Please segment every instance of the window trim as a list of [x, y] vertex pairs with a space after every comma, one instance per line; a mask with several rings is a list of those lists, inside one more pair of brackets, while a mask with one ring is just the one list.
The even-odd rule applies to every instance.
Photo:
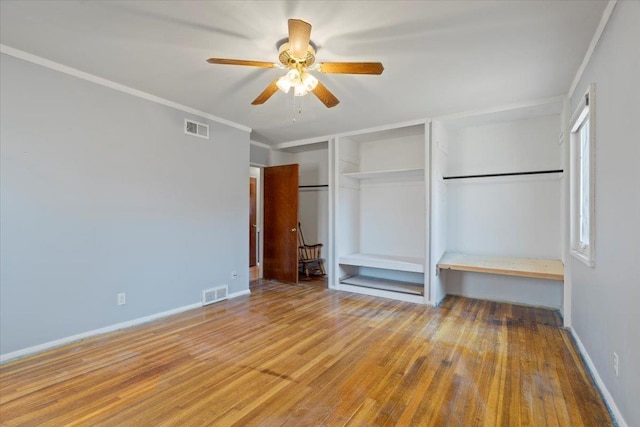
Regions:
[[[570, 252], [573, 256], [591, 267], [595, 267], [595, 84], [590, 84], [571, 118], [570, 127], [570, 235]], [[580, 157], [582, 149], [579, 130], [587, 119], [589, 123], [587, 135], [589, 139], [588, 144], [589, 160], [588, 158], [589, 186], [588, 190], [589, 204], [588, 212], [589, 216], [589, 242], [585, 245], [581, 242], [580, 237], [581, 222], [580, 217], [580, 206], [581, 194], [580, 190], [581, 174], [581, 162]]]

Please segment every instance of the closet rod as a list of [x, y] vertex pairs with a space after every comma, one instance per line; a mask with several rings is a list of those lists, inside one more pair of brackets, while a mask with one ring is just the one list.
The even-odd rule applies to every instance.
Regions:
[[328, 185], [302, 185], [298, 187], [301, 188], [317, 188], [328, 187]]
[[549, 170], [537, 171], [517, 172], [505, 173], [487, 174], [471, 175], [455, 176], [443, 177], [444, 180], [458, 179], [473, 178], [498, 177], [507, 176], [534, 175], [540, 174], [561, 173], [564, 171], [561, 169], [559, 170]]

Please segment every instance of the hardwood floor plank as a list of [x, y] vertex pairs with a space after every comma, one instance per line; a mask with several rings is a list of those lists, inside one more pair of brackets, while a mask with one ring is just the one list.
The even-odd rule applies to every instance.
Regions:
[[562, 318], [554, 311], [450, 296], [437, 308], [325, 289], [320, 278], [296, 285], [260, 280], [252, 282], [252, 295], [225, 301], [132, 328], [96, 337], [0, 366], [0, 425], [182, 426], [187, 425], [289, 426], [310, 425], [344, 426], [445, 425], [451, 426], [518, 425], [605, 426], [614, 424], [568, 332], [561, 328]]

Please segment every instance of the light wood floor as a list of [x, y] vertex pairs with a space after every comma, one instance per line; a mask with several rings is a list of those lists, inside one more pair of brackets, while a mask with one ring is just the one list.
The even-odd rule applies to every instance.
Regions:
[[254, 281], [251, 295], [226, 301], [126, 330], [104, 335], [0, 366], [0, 422], [4, 425], [200, 426], [204, 425], [325, 426], [429, 425], [434, 426], [611, 426], [612, 421], [567, 332], [559, 327], [560, 319], [556, 312], [449, 296], [439, 309], [329, 290], [310, 284], [290, 285], [267, 281]]
[[259, 266], [257, 265], [253, 266], [250, 266], [249, 269], [249, 278], [251, 282], [260, 278], [259, 271]]

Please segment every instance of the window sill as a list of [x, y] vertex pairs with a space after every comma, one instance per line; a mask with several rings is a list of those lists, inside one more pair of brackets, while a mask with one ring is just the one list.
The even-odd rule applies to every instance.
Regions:
[[595, 260], [586, 254], [575, 249], [572, 249], [570, 252], [573, 257], [579, 260], [588, 266], [592, 268], [596, 267], [595, 266]]

